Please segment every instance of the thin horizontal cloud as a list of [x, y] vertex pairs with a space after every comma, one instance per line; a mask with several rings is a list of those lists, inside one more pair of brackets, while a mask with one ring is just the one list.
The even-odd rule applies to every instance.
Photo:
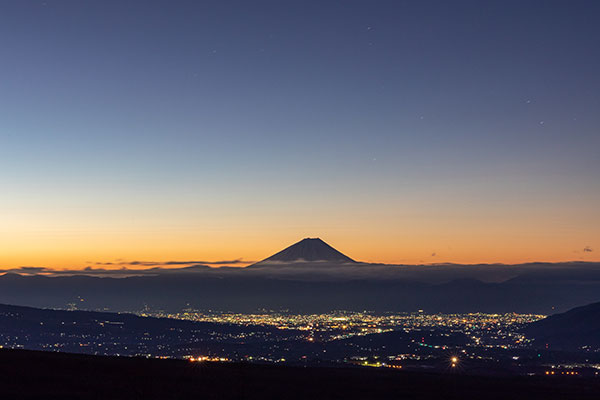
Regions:
[[127, 261], [120, 259], [111, 262], [87, 262], [90, 266], [81, 268], [59, 269], [43, 267], [23, 266], [12, 268], [0, 269], [0, 274], [13, 273], [24, 275], [43, 275], [47, 276], [70, 275], [114, 276], [153, 275], [191, 273], [196, 273], [220, 269], [212, 267], [245, 266], [256, 262], [254, 261], [246, 261], [242, 259], [209, 261], [188, 260], [180, 261]]
[[0, 269], [0, 273], [9, 273], [30, 274], [36, 274], [45, 273], [51, 270], [49, 268], [43, 267], [42, 267], [21, 266], [21, 267], [14, 268]]
[[26, 275], [59, 276], [72, 275], [105, 276], [119, 276], [123, 277], [128, 276], [153, 275], [182, 274], [199, 273], [209, 271], [215, 271], [219, 268], [212, 268], [207, 265], [189, 265], [178, 268], [168, 268], [156, 266], [154, 267], [137, 269], [122, 267], [117, 269], [88, 267], [75, 269], [56, 269], [41, 267], [23, 267], [4, 269], [0, 269], [0, 274], [11, 273]]
[[587, 247], [584, 247], [583, 251], [586, 252], [593, 252], [593, 249], [589, 246], [585, 246]]
[[86, 267], [82, 269], [54, 270], [47, 269], [44, 273], [46, 275], [77, 275], [100, 276], [124, 276], [157, 275], [175, 274], [190, 273], [197, 273], [212, 270], [214, 269], [206, 265], [192, 265], [180, 268], [171, 268], [155, 267], [138, 269], [134, 269], [123, 267], [118, 269]]
[[443, 283], [458, 279], [474, 279], [486, 282], [501, 282], [522, 276], [529, 280], [534, 278], [545, 282], [547, 278], [586, 282], [600, 280], [600, 262], [573, 261], [562, 263], [535, 263], [508, 265], [502, 264], [476, 264], [472, 265], [452, 264], [406, 265], [364, 264], [346, 264], [331, 266], [326, 264], [316, 263], [298, 268], [289, 268], [284, 264], [271, 264], [248, 268], [230, 267], [224, 266], [217, 268], [202, 264], [178, 266], [158, 266], [140, 267], [136, 263], [136, 268], [124, 266], [116, 267], [88, 266], [76, 269], [59, 269], [25, 266], [0, 269], [0, 274], [12, 273], [26, 276], [55, 277], [80, 276], [121, 278], [137, 276], [141, 277], [183, 276], [191, 278], [216, 277], [220, 278], [245, 276], [254, 277], [260, 276], [320, 281], [324, 279], [328, 280], [343, 279], [391, 279], [412, 280], [431, 283]]
[[37, 267], [27, 266], [23, 266], [18, 268], [19, 271], [33, 273], [42, 272], [47, 269], [44, 267]]
[[201, 265], [244, 265], [254, 263], [257, 261], [246, 261], [240, 258], [241, 259], [209, 261], [203, 260], [181, 261], [126, 261], [104, 262], [96, 262], [92, 265], [101, 266], [171, 266]]

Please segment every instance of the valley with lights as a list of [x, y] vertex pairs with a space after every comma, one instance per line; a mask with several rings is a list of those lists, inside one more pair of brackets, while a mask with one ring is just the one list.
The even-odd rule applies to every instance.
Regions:
[[578, 352], [558, 352], [527, 337], [522, 331], [526, 325], [542, 319], [541, 315], [519, 314], [428, 314], [424, 312], [384, 314], [361, 312], [338, 311], [325, 314], [291, 314], [284, 312], [262, 312], [254, 314], [241, 314], [187, 309], [175, 314], [146, 310], [136, 313], [108, 313], [81, 311], [44, 310], [24, 307], [0, 306], [0, 345], [4, 348], [76, 353], [110, 356], [116, 355], [167, 359], [184, 359], [194, 363], [235, 362], [296, 366], [328, 366], [367, 367], [462, 373], [481, 373], [501, 375], [542, 375], [549, 371], [569, 371], [595, 376], [600, 369], [600, 349], [583, 349]]

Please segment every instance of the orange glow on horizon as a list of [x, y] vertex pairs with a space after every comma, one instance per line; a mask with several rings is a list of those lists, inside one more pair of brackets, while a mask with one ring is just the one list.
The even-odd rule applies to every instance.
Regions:
[[[201, 261], [205, 264], [216, 267], [223, 265], [242, 267], [261, 260], [306, 237], [319, 236], [333, 247], [357, 261], [388, 264], [432, 264], [445, 263], [468, 264], [491, 263], [515, 264], [535, 262], [595, 261], [595, 252], [583, 252], [583, 247], [577, 239], [565, 241], [558, 237], [539, 238], [537, 242], [527, 241], [525, 235], [513, 235], [510, 239], [502, 238], [499, 234], [464, 236], [410, 234], [374, 238], [370, 235], [360, 236], [338, 234], [320, 235], [272, 234], [254, 238], [250, 235], [228, 235], [224, 232], [205, 234], [194, 232], [186, 232], [175, 235], [166, 235], [154, 233], [141, 233], [132, 237], [126, 234], [113, 233], [104, 235], [95, 233], [44, 236], [25, 240], [17, 235], [2, 237], [6, 250], [0, 256], [0, 269], [16, 268], [21, 266], [44, 267], [55, 269], [78, 269], [87, 267], [111, 269], [128, 268], [134, 269], [147, 268], [171, 261]], [[241, 260], [234, 264], [220, 264], [219, 261]], [[129, 265], [132, 261], [145, 262], [150, 264]], [[175, 268], [186, 265], [167, 266]]]
[[600, 215], [595, 207], [564, 201], [562, 208], [522, 205], [509, 208], [463, 204], [454, 199], [427, 203], [406, 200], [404, 204], [388, 201], [366, 208], [353, 203], [326, 199], [321, 203], [307, 206], [295, 203], [283, 205], [277, 200], [267, 203], [253, 203], [242, 208], [238, 203], [221, 206], [210, 204], [205, 209], [193, 204], [173, 204], [163, 209], [123, 206], [90, 211], [84, 208], [27, 208], [6, 215], [0, 228], [0, 269], [16, 268], [22, 266], [45, 267], [54, 269], [107, 268], [121, 268], [120, 262], [142, 261], [155, 262], [196, 260], [203, 261], [224, 261], [231, 260], [260, 261], [306, 237], [319, 237], [341, 252], [358, 261], [391, 264], [425, 264], [448, 263], [466, 264], [495, 263], [513, 264], [534, 262], [596, 261], [600, 246]]

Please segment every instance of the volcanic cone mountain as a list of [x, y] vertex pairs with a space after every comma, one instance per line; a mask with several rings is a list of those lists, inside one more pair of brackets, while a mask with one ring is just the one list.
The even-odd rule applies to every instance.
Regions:
[[356, 263], [355, 261], [332, 247], [319, 238], [306, 238], [258, 263], [259, 265], [272, 264], [303, 263], [321, 262], [334, 263]]

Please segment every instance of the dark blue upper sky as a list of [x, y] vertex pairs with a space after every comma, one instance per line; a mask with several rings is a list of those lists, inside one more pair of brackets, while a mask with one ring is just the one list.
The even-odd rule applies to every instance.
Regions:
[[[423, 226], [432, 231], [449, 231], [445, 237], [422, 236], [423, 249], [454, 248], [443, 241], [455, 234], [447, 226], [461, 219], [489, 224], [509, 218], [516, 231], [525, 231], [540, 248], [568, 242], [563, 250], [571, 252], [598, 241], [600, 152], [600, 1], [40, 1], [5, 1], [0, 4], [0, 169], [0, 183], [11, 196], [0, 200], [12, 229], [28, 217], [33, 231], [70, 219], [63, 231], [78, 232], [80, 220], [86, 231], [102, 230], [102, 221], [118, 222], [131, 215], [140, 230], [182, 229], [278, 232], [293, 236], [324, 231], [353, 243], [366, 232], [374, 239], [379, 234], [399, 240]], [[295, 214], [309, 201], [313, 210], [299, 219], [281, 223], [282, 216]], [[532, 226], [566, 229], [550, 239]], [[488, 242], [501, 240], [505, 227]], [[392, 244], [380, 251], [391, 255]]]

